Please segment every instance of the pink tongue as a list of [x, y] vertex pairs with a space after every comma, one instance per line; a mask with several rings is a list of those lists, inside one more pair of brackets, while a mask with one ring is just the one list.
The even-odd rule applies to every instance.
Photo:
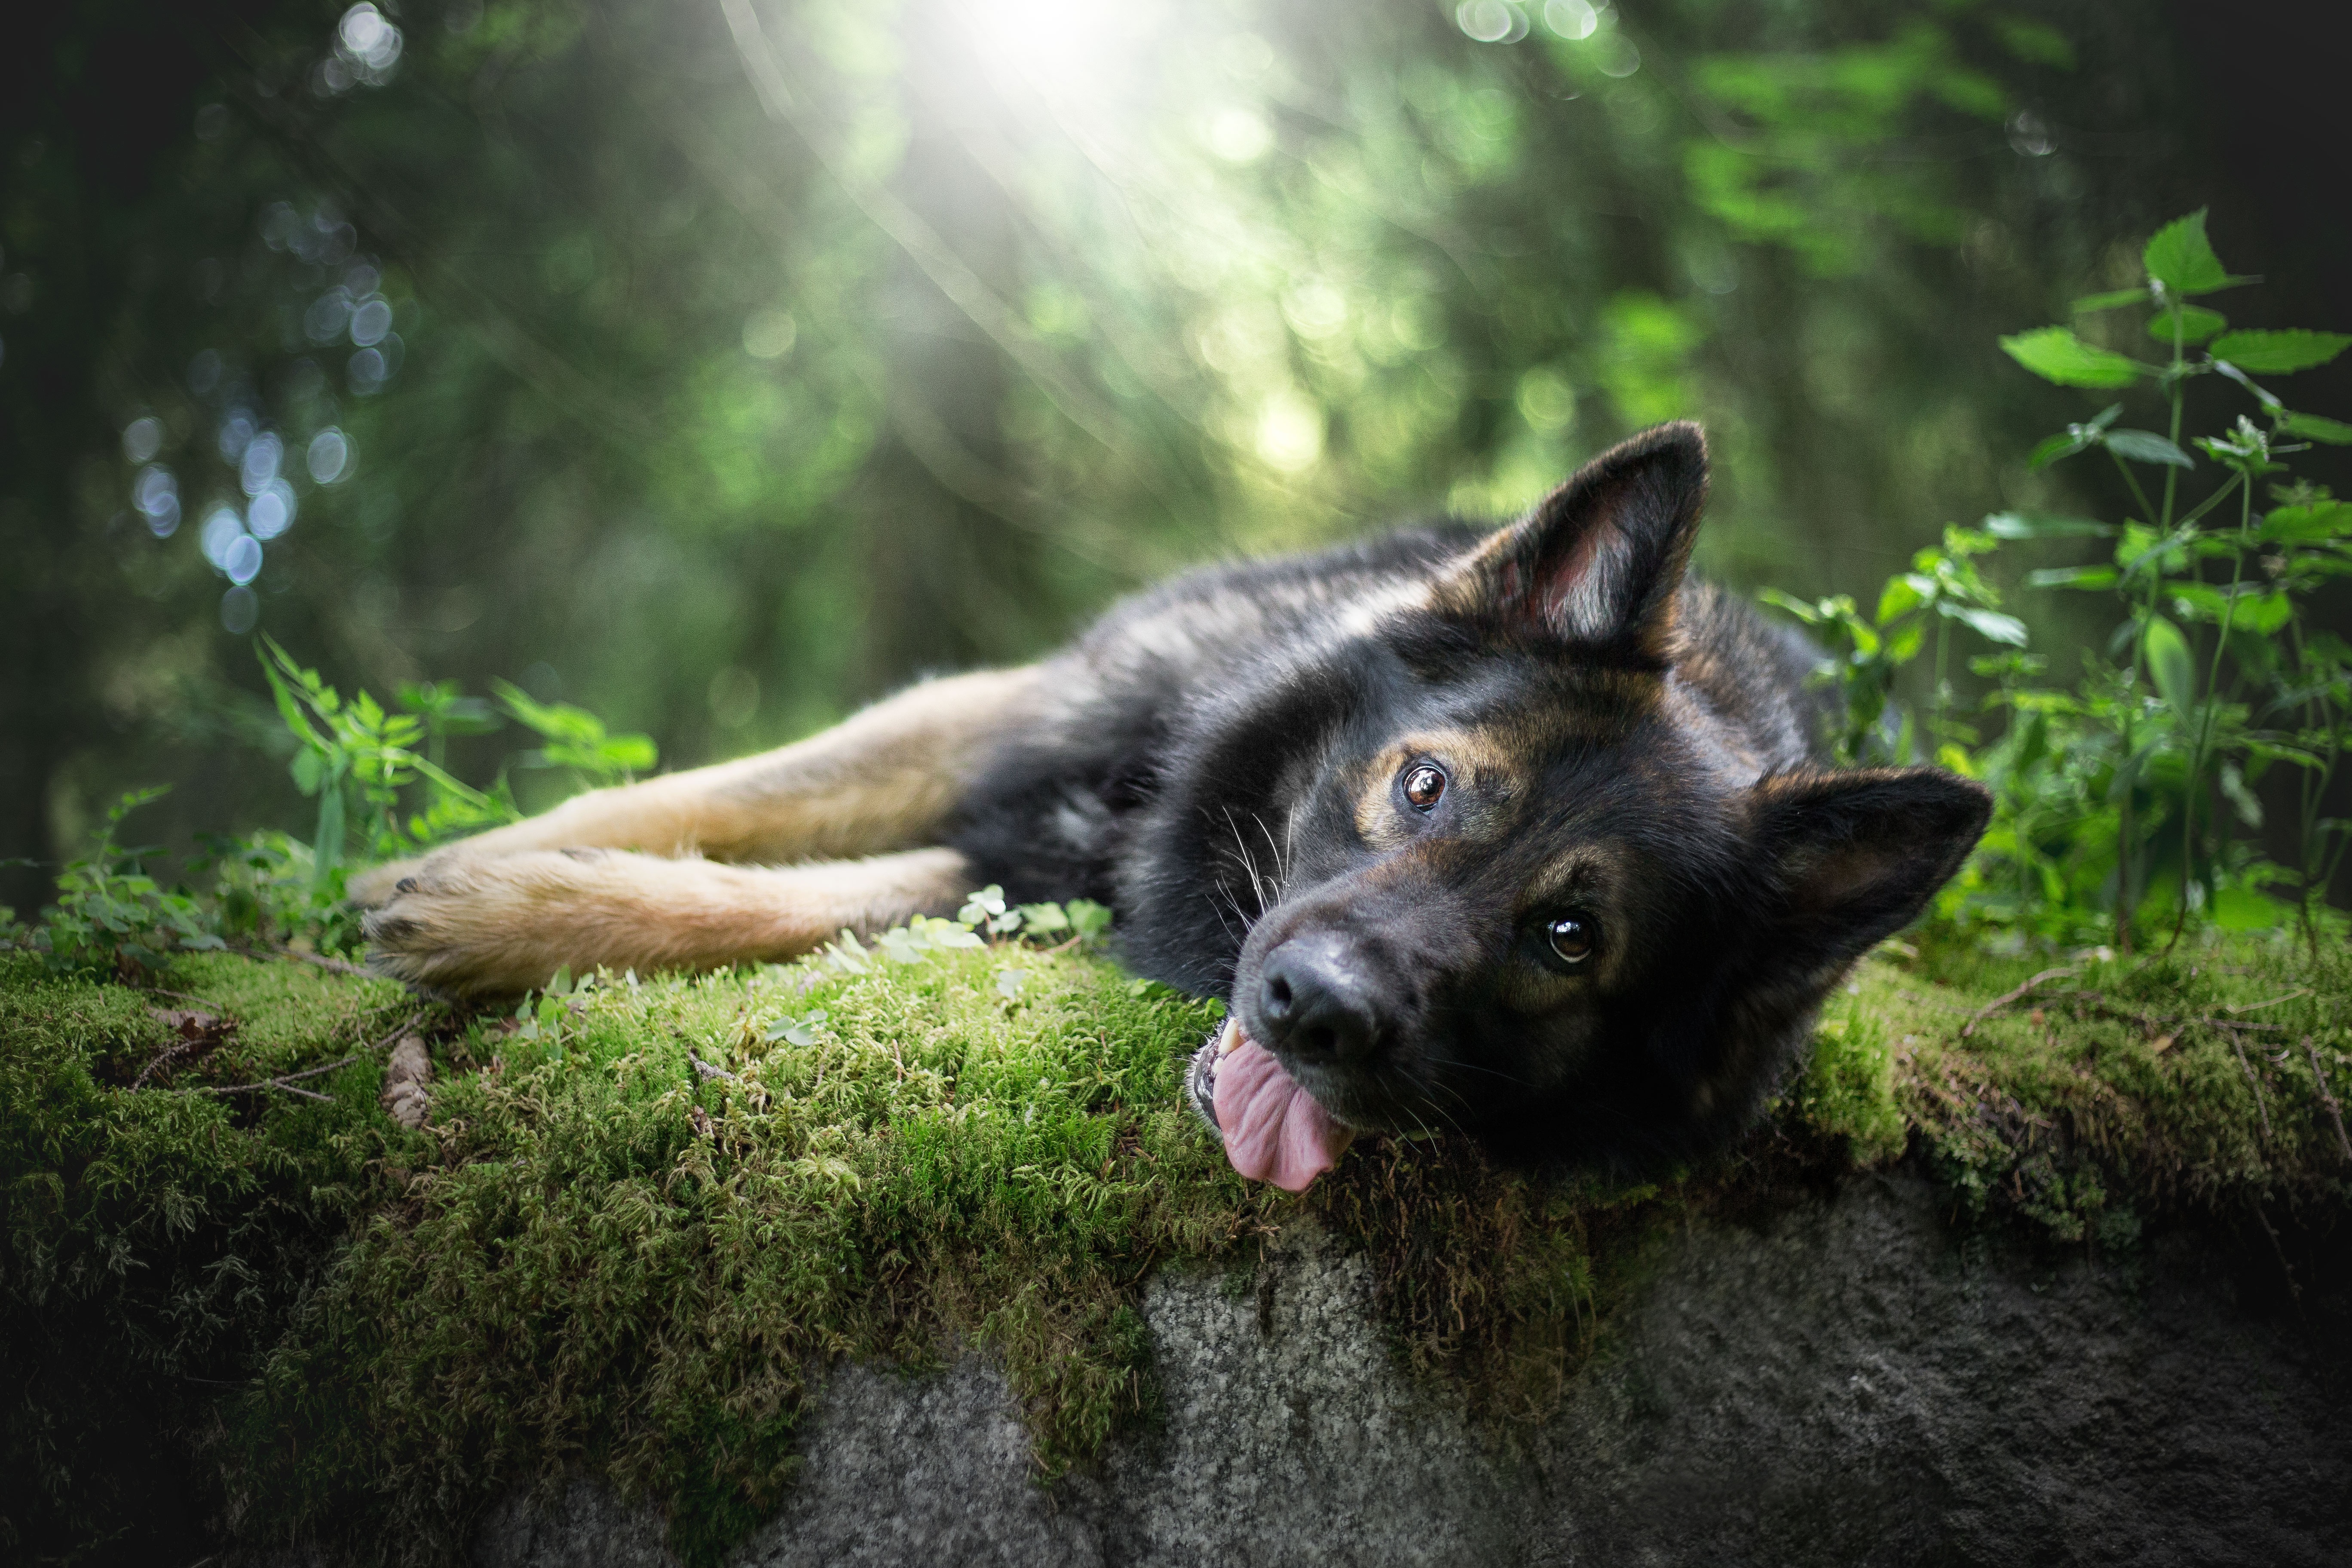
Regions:
[[1322, 1173], [1333, 1167], [1354, 1137], [1354, 1131], [1338, 1122], [1289, 1077], [1277, 1060], [1255, 1042], [1245, 1037], [1217, 1064], [1213, 1106], [1228, 1157], [1234, 1169], [1247, 1179], [1269, 1181], [1286, 1191], [1302, 1192]]

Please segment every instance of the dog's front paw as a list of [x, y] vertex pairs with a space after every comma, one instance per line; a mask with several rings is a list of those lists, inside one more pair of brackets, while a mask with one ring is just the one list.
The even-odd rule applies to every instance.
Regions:
[[[372, 969], [405, 983], [459, 994], [492, 994], [520, 991], [543, 984], [552, 969], [535, 950], [540, 899], [527, 867], [515, 863], [531, 857], [474, 862], [445, 853], [371, 869], [369, 892], [376, 895], [362, 920]], [[354, 901], [369, 901], [354, 890]]]
[[377, 909], [390, 902], [404, 882], [415, 879], [425, 866], [429, 857], [393, 861], [362, 868], [351, 874], [346, 880], [345, 896], [351, 903], [363, 910]]

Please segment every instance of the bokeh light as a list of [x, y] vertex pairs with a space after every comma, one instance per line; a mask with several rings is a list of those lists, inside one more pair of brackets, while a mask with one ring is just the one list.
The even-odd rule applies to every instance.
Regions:
[[153, 458], [161, 447], [164, 433], [163, 422], [151, 415], [133, 419], [124, 427], [122, 444], [125, 455], [133, 464], [144, 464]]
[[274, 478], [252, 499], [247, 510], [247, 527], [256, 537], [264, 541], [281, 536], [294, 523], [298, 502], [293, 488], [283, 478]]
[[263, 563], [263, 549], [260, 542], [249, 533], [241, 532], [227, 545], [220, 568], [232, 582], [239, 585], [249, 584], [258, 574]]
[[167, 537], [176, 530], [182, 516], [181, 502], [175, 476], [170, 468], [160, 465], [150, 465], [142, 470], [133, 481], [131, 496], [134, 506], [146, 519], [151, 531], [159, 538]]
[[246, 536], [243, 519], [236, 510], [224, 503], [216, 505], [208, 511], [199, 531], [198, 539], [201, 552], [215, 569], [226, 572], [230, 551], [237, 540]]
[[1547, 0], [1542, 9], [1546, 26], [1559, 37], [1574, 41], [1591, 37], [1599, 26], [1599, 15], [1594, 6], [1583, 0]]
[[239, 459], [239, 475], [241, 486], [248, 496], [257, 495], [278, 478], [284, 454], [284, 441], [274, 432], [262, 430], [247, 442]]
[[220, 606], [220, 619], [223, 628], [232, 636], [243, 637], [251, 633], [258, 620], [259, 601], [257, 594], [250, 587], [240, 584], [231, 587], [224, 593]]
[[341, 429], [330, 425], [312, 435], [306, 452], [306, 466], [313, 481], [321, 485], [334, 484], [347, 477], [351, 468], [352, 449], [348, 437]]
[[742, 342], [746, 353], [758, 359], [772, 360], [782, 358], [790, 353], [797, 339], [797, 323], [790, 312], [771, 309], [755, 312], [746, 320], [742, 333]]

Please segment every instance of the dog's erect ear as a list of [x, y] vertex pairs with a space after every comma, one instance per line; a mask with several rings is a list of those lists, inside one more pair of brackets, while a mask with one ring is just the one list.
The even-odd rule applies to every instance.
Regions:
[[1708, 479], [1705, 440], [1696, 424], [1679, 422], [1657, 426], [1601, 455], [1536, 506], [1528, 516], [1486, 539], [1440, 585], [1440, 602], [1461, 613], [1500, 616], [1513, 630], [1588, 646], [1622, 645], [1663, 662], [1671, 649], [1675, 595], [1686, 566]]
[[1840, 967], [1912, 921], [1937, 889], [1956, 872], [1986, 827], [1992, 802], [1983, 786], [1937, 769], [1907, 767], [1768, 778], [1753, 789], [1752, 842], [1778, 896], [1758, 939], [1767, 946], [1758, 956], [1776, 967], [1807, 973]]

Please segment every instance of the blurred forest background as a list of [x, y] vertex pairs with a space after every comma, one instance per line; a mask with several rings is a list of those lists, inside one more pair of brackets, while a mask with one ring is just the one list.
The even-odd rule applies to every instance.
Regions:
[[[0, 64], [0, 900], [28, 912], [121, 789], [173, 782], [136, 836], [182, 846], [194, 829], [307, 823], [251, 644], [264, 631], [345, 688], [505, 678], [656, 736], [666, 765], [689, 765], [802, 735], [925, 670], [1028, 658], [1066, 635], [1118, 593], [1193, 561], [1318, 543], [1436, 510], [1506, 514], [1622, 434], [1671, 416], [1706, 421], [1719, 468], [1702, 566], [1741, 586], [1865, 595], [1944, 525], [2003, 507], [2113, 503], [2095, 466], [2027, 471], [2033, 441], [2110, 399], [2036, 383], [1995, 346], [2088, 291], [2136, 282], [2140, 242], [2163, 219], [2210, 203], [2214, 244], [2263, 283], [2242, 301], [2249, 321], [2343, 326], [2352, 219], [2333, 182], [2331, 27], [2305, 0], [2249, 12], [2093, 0], [1886, 5], [1847, 0], [881, 0], [612, 5], [605, 0], [195, 0], [175, 6], [77, 0], [20, 17]], [[2048, 595], [2017, 605], [2063, 679], [2073, 628]], [[495, 733], [454, 742], [454, 771], [485, 782], [518, 742]], [[2352, 373], [2340, 364], [2297, 388], [2302, 406], [2352, 410]], [[2309, 478], [2351, 490], [2336, 447], [2300, 462]], [[526, 806], [564, 786], [518, 774]]]

